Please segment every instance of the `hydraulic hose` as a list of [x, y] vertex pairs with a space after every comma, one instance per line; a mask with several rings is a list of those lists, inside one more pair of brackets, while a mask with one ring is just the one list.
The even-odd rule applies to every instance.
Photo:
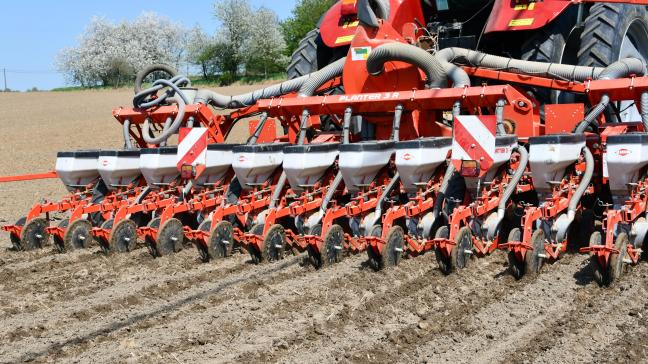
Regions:
[[373, 50], [369, 56], [366, 63], [368, 72], [372, 75], [380, 75], [384, 70], [384, 66], [386, 62], [395, 61], [405, 62], [416, 66], [425, 72], [427, 78], [426, 83], [426, 88], [443, 88], [447, 81], [446, 71], [439, 59], [420, 48], [412, 45], [396, 42], [385, 44]]
[[161, 71], [169, 74], [171, 79], [179, 74], [176, 69], [170, 66], [163, 64], [153, 64], [144, 68], [144, 69], [137, 73], [135, 81], [134, 91], [136, 95], [142, 91], [142, 85], [145, 78], [149, 75], [155, 72]]
[[586, 169], [580, 182], [569, 203], [568, 208], [568, 216], [570, 223], [574, 219], [576, 211], [582, 197], [586, 191], [591, 181], [594, 171], [594, 166], [595, 164], [593, 156], [589, 148], [585, 147], [582, 149], [586, 165]]
[[579, 66], [520, 60], [506, 57], [497, 56], [463, 48], [452, 47], [440, 50], [436, 53], [436, 57], [443, 61], [477, 67], [481, 67], [496, 70], [503, 70], [509, 72], [530, 75], [542, 76], [552, 78], [559, 78], [565, 80], [582, 82], [588, 79], [604, 79], [626, 77], [632, 74], [642, 77], [645, 73], [645, 67], [641, 61], [635, 58], [626, 58], [614, 63], [606, 68]]
[[567, 212], [566, 218], [556, 220], [556, 241], [563, 241], [572, 222], [574, 221], [577, 209], [582, 197], [586, 191], [591, 181], [594, 171], [594, 159], [592, 153], [587, 147], [583, 147], [582, 151], [586, 164], [586, 169], [576, 190], [573, 194], [569, 202]]
[[320, 70], [310, 74], [310, 76], [299, 89], [298, 94], [301, 97], [313, 96], [319, 88], [323, 86], [327, 82], [343, 74], [344, 66], [347, 58], [342, 58], [326, 66]]
[[520, 154], [520, 159], [518, 167], [515, 171], [509, 183], [500, 199], [497, 212], [497, 219], [495, 223], [488, 228], [488, 234], [490, 240], [494, 238], [499, 227], [504, 218], [507, 205], [517, 188], [519, 182], [525, 172], [529, 159], [529, 154], [525, 147], [519, 146], [513, 149]]
[[393, 126], [392, 134], [391, 139], [395, 142], [401, 141], [400, 140], [400, 127], [403, 111], [403, 105], [399, 103], [396, 107], [394, 115]]
[[343, 127], [343, 144], [349, 144], [350, 140], [350, 127], [352, 116], [352, 108], [348, 106], [345, 110], [344, 116]]
[[124, 145], [125, 149], [133, 149], [133, 145], [131, 140], [130, 137], [130, 129], [131, 121], [128, 119], [124, 121], [123, 125], [123, 129]]
[[496, 104], [495, 112], [496, 118], [496, 131], [497, 135], [505, 135], [506, 131], [504, 125], [504, 108], [506, 103], [503, 99], [499, 99]]
[[591, 124], [597, 125], [596, 119], [600, 116], [610, 103], [610, 99], [608, 95], [604, 94], [601, 98], [600, 102], [593, 108], [590, 111], [584, 118], [583, 120], [578, 123], [573, 132], [577, 134], [582, 134], [587, 128]]
[[261, 115], [260, 121], [259, 122], [251, 137], [248, 139], [247, 144], [249, 145], [256, 144], [257, 141], [263, 129], [268, 118], [268, 113], [264, 111]]
[[166, 141], [167, 139], [179, 129], [184, 118], [186, 105], [182, 97], [178, 98], [173, 98], [178, 105], [178, 112], [174, 120], [170, 125], [166, 125], [161, 134], [156, 137], [151, 137], [149, 133], [150, 133], [150, 120], [148, 117], [145, 121], [143, 125], [143, 133], [142, 133], [144, 141], [149, 144], [159, 144]]
[[641, 117], [644, 127], [644, 132], [648, 132], [648, 91], [644, 91], [641, 95], [640, 109]]
[[379, 19], [385, 20], [389, 19], [390, 13], [390, 4], [389, 0], [359, 0], [357, 4], [358, 17], [359, 21], [364, 24], [377, 29], [380, 25]]

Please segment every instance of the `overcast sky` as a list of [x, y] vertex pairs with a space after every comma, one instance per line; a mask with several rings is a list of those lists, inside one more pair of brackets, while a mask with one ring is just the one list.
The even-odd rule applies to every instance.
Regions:
[[[209, 33], [213, 33], [218, 26], [213, 14], [213, 0], [195, 0], [191, 1], [171, 0], [110, 0], [106, 1], [78, 0], [53, 1], [49, 0], [19, 0], [17, 1], [3, 1], [0, 19], [0, 88], [4, 88], [2, 69], [7, 68], [7, 86], [12, 89], [24, 90], [33, 87], [48, 89], [65, 85], [63, 76], [57, 73], [53, 64], [55, 56], [61, 48], [73, 46], [93, 16], [102, 16], [112, 21], [130, 20], [135, 18], [145, 11], [152, 11], [190, 27], [198, 24]], [[296, 0], [250, 0], [254, 6], [265, 6], [275, 11], [282, 20], [289, 16]]]

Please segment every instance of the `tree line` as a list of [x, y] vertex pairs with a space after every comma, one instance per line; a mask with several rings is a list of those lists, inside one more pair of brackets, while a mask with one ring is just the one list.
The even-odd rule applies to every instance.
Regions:
[[183, 66], [190, 67], [204, 79], [228, 85], [243, 76], [255, 75], [265, 77], [284, 71], [292, 53], [306, 33], [315, 27], [320, 18], [337, 0], [298, 0], [290, 18], [282, 23], [274, 11], [265, 7], [253, 8], [248, 0], [216, 0], [213, 6], [213, 16], [221, 25], [214, 34], [208, 34], [199, 26], [188, 28], [167, 18], [151, 12], [144, 13], [133, 21], [112, 22], [104, 18], [92, 18], [76, 47], [62, 49], [57, 56], [55, 64], [58, 70], [65, 75], [69, 83], [85, 87], [108, 86], [118, 87], [132, 82], [138, 70], [152, 63], [163, 63], [172, 65], [179, 69]]

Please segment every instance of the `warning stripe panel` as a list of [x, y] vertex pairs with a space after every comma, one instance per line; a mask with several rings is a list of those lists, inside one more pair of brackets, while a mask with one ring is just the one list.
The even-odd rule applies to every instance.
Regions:
[[194, 166], [206, 164], [206, 159], [208, 139], [208, 132], [206, 128], [183, 128], [180, 130], [178, 150], [178, 161], [177, 166], [179, 170], [184, 165], [192, 165]]

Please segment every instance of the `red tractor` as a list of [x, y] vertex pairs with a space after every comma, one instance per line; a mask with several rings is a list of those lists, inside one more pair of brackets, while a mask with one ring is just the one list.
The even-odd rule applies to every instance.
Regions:
[[[313, 72], [347, 55], [360, 21], [371, 22], [377, 19], [359, 19], [359, 15], [368, 12], [359, 11], [359, 7], [370, 7], [377, 16], [384, 17], [391, 26], [403, 35], [423, 30], [428, 37], [414, 39], [420, 47], [432, 52], [449, 47], [461, 47], [524, 60], [602, 67], [626, 57], [636, 57], [644, 61], [648, 60], [648, 12], [644, 1], [634, 0], [618, 1], [561, 0], [379, 0], [340, 0], [320, 20], [317, 28], [308, 33], [294, 53], [288, 69], [289, 78], [295, 78]], [[573, 102], [575, 96], [555, 91], [529, 89], [541, 104]], [[638, 118], [637, 108], [628, 103], [621, 102], [611, 106], [610, 116], [621, 122]], [[414, 23], [419, 29], [408, 29]], [[334, 127], [325, 123], [325, 127]]]

